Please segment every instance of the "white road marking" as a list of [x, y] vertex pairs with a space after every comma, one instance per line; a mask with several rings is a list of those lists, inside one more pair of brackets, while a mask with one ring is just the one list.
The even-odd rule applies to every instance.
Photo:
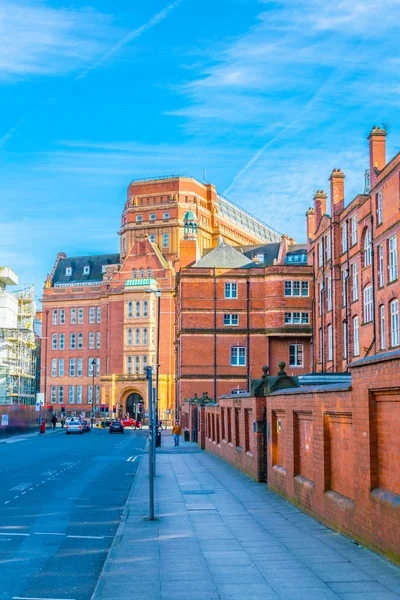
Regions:
[[73, 599], [67, 599], [47, 598], [41, 597], [43, 598], [33, 597], [13, 597], [13, 600], [75, 600]]
[[90, 536], [72, 535], [68, 535], [67, 538], [80, 539], [104, 539], [104, 536]]
[[35, 488], [33, 487], [32, 487], [28, 490], [31, 491]]
[[64, 533], [46, 532], [33, 532], [34, 535], [48, 535], [61, 536], [65, 536], [65, 534]]
[[14, 499], [18, 499], [20, 497], [18, 495], [14, 497]]
[[134, 462], [137, 458], [137, 456], [130, 456], [127, 460], [127, 462]]
[[10, 532], [4, 533], [6, 532], [0, 532], [0, 535], [5, 536], [22, 536], [26, 537], [30, 535], [29, 533], [18, 533]]
[[12, 488], [9, 489], [12, 491], [22, 491], [28, 488], [33, 484], [31, 483], [22, 483], [17, 485]]
[[6, 504], [7, 504], [11, 501], [7, 501], [5, 502], [3, 503]]

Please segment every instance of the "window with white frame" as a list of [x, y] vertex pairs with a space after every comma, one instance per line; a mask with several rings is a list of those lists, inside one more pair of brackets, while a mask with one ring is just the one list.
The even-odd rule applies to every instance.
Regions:
[[72, 274], [72, 268], [70, 267], [66, 267], [65, 274], [67, 276], [71, 276]]
[[224, 318], [223, 316], [224, 322], [224, 326], [237, 326], [239, 321], [239, 315], [237, 314], [224, 314]]
[[382, 224], [383, 220], [383, 210], [382, 193], [380, 190], [377, 195], [377, 201], [376, 199], [377, 207], [377, 225], [378, 225]]
[[140, 345], [140, 328], [135, 328], [135, 345]]
[[151, 278], [152, 276], [152, 272], [151, 268], [148, 268], [147, 271], [147, 278]]
[[96, 308], [96, 322], [99, 323], [101, 322], [101, 307], [99, 306], [97, 307]]
[[355, 356], [359, 356], [360, 352], [359, 335], [359, 318], [360, 317], [356, 316], [353, 319], [353, 355]]
[[95, 359], [96, 361], [96, 376], [100, 376], [100, 359], [99, 357]]
[[301, 288], [300, 283], [302, 282], [298, 281], [293, 281], [293, 296], [300, 296], [300, 292]]
[[399, 345], [399, 303], [397, 298], [390, 303], [391, 327], [391, 346], [393, 347]]
[[129, 301], [127, 304], [127, 316], [128, 318], [132, 318], [132, 301]]
[[77, 349], [83, 349], [83, 333], [81, 332], [79, 332], [77, 337], [78, 341], [77, 347], [79, 348]]
[[90, 349], [94, 349], [94, 332], [89, 332], [88, 335], [88, 348]]
[[155, 328], [151, 328], [151, 345], [154, 346], [155, 344]]
[[330, 323], [327, 327], [327, 332], [328, 352], [328, 361], [332, 361], [333, 357], [333, 343], [332, 326]]
[[154, 318], [155, 318], [155, 301], [153, 300], [151, 300], [151, 317]]
[[343, 358], [346, 359], [347, 359], [347, 323], [345, 322], [343, 322]]
[[319, 343], [319, 362], [322, 362], [323, 358], [323, 332], [322, 328], [319, 328], [319, 337], [318, 335]]
[[358, 263], [356, 262], [352, 264], [352, 300], [355, 301], [358, 299]]
[[89, 357], [88, 360], [88, 376], [93, 376], [93, 367], [94, 365], [92, 364], [94, 359], [92, 358], [94, 357]]
[[142, 357], [142, 373], [146, 373], [147, 363], [147, 356], [145, 355], [143, 356]]
[[324, 289], [323, 284], [318, 284], [318, 289], [319, 291], [318, 296], [319, 300], [318, 307], [318, 313], [320, 317], [322, 315], [323, 305], [323, 295]]
[[143, 302], [143, 317], [147, 318], [148, 316], [148, 302], [149, 301], [145, 300]]
[[71, 334], [70, 332], [70, 349], [75, 349], [76, 347], [76, 335], [73, 331]]
[[136, 215], [136, 222], [141, 222], [143, 221], [143, 217], [140, 213], [139, 215]]
[[61, 404], [63, 403], [64, 399], [64, 385], [63, 387], [62, 385], [58, 387], [58, 403]]
[[143, 328], [142, 333], [142, 344], [144, 345], [148, 345], [148, 330], [147, 328]]
[[60, 309], [60, 323], [61, 325], [65, 324], [65, 309]]
[[74, 358], [70, 358], [69, 363], [69, 373], [70, 377], [74, 377], [75, 375], [75, 360]]
[[51, 375], [52, 377], [56, 377], [57, 375], [57, 359], [53, 358], [51, 362]]
[[331, 276], [329, 276], [326, 278], [327, 290], [327, 311], [332, 310], [332, 281]]
[[65, 334], [63, 333], [62, 332], [59, 336], [59, 348], [60, 350], [64, 350], [65, 348]]
[[368, 285], [370, 286], [365, 287], [363, 292], [364, 308], [363, 316], [364, 318], [364, 323], [369, 322], [373, 320], [373, 294], [372, 285]]
[[235, 346], [231, 347], [231, 353], [230, 362], [231, 366], [246, 366], [246, 348], [244, 347]]
[[398, 267], [397, 244], [397, 236], [392, 236], [389, 240], [388, 244], [389, 250], [389, 280], [390, 282], [394, 281], [398, 279]]
[[300, 324], [301, 320], [301, 313], [299, 312], [294, 312], [293, 315], [293, 324]]
[[318, 266], [322, 266], [324, 261], [323, 258], [323, 244], [322, 240], [321, 240], [318, 245]]
[[385, 319], [385, 306], [381, 304], [379, 314], [380, 312], [380, 348], [385, 350], [386, 346], [386, 340]]
[[141, 268], [139, 274], [140, 279], [143, 279], [144, 277], [144, 270], [145, 269]]
[[52, 323], [53, 325], [57, 325], [58, 323], [58, 309], [53, 309], [52, 314]]
[[89, 310], [89, 323], [92, 324], [95, 322], [95, 307], [90, 307]]
[[382, 244], [381, 243], [378, 247], [378, 286], [383, 288], [384, 284], [384, 249]]
[[77, 375], [78, 377], [82, 377], [83, 375], [83, 359], [81, 358], [77, 358]]
[[364, 267], [368, 267], [371, 263], [372, 257], [371, 231], [368, 227], [365, 232], [364, 241]]
[[304, 297], [308, 297], [309, 295], [309, 282], [307, 281], [302, 281], [301, 284], [301, 295]]
[[87, 393], [88, 399], [88, 404], [92, 404], [93, 394], [93, 386], [88, 384], [87, 389], [88, 395]]
[[75, 400], [75, 389], [73, 385], [70, 385], [69, 388], [69, 404], [74, 404]]
[[325, 249], [326, 261], [329, 261], [331, 258], [331, 239], [329, 233], [325, 238]]
[[237, 283], [225, 283], [225, 298], [234, 299], [238, 298], [237, 293]]
[[341, 228], [341, 251], [342, 253], [347, 252], [348, 246], [347, 226], [345, 223]]
[[155, 221], [156, 219], [156, 214], [154, 213], [150, 213], [149, 218], [150, 221]]
[[82, 385], [77, 385], [76, 388], [76, 403], [78, 404], [82, 404]]
[[162, 247], [164, 248], [168, 248], [169, 246], [169, 235], [168, 233], [164, 233], [163, 235], [162, 233]]
[[307, 312], [302, 312], [302, 324], [309, 324], [309, 313]]
[[100, 332], [96, 332], [96, 349], [100, 349]]
[[89, 275], [90, 273], [90, 266], [84, 266], [83, 270], [83, 274], [85, 275]]
[[134, 373], [136, 374], [140, 374], [140, 356], [135, 356], [134, 359]]
[[149, 238], [152, 243], [155, 243], [156, 242], [156, 238], [155, 234], [151, 234], [150, 233]]
[[136, 301], [135, 304], [135, 317], [138, 318], [141, 316], [140, 303], [140, 301]]
[[137, 278], [137, 269], [133, 269], [132, 272], [132, 278], [135, 279]]
[[290, 344], [289, 347], [289, 366], [294, 367], [302, 367], [303, 365], [303, 344]]
[[285, 312], [284, 315], [284, 320], [285, 324], [292, 324], [292, 313], [290, 312]]
[[95, 400], [96, 404], [99, 404], [100, 400], [100, 387], [101, 386], [97, 385], [95, 387]]
[[342, 304], [343, 306], [347, 306], [347, 288], [348, 272], [346, 268], [342, 273]]
[[350, 221], [351, 233], [351, 246], [354, 246], [357, 242], [357, 220], [356, 216], [352, 216]]
[[163, 215], [163, 219], [165, 220], [169, 220], [170, 216], [170, 213], [168, 212], [164, 212]]
[[126, 371], [128, 375], [132, 374], [132, 356], [128, 355], [126, 361]]
[[78, 322], [79, 324], [83, 324], [84, 316], [84, 309], [82, 308], [78, 308]]
[[59, 377], [64, 377], [64, 372], [65, 374], [64, 367], [64, 359], [59, 359], [58, 366], [58, 371]]
[[129, 328], [127, 330], [127, 345], [131, 346], [132, 344], [132, 330], [133, 329]]
[[70, 324], [76, 324], [76, 308], [71, 308], [70, 311]]
[[56, 387], [57, 386], [53, 385], [51, 387], [51, 403], [54, 404], [56, 403]]
[[287, 296], [292, 296], [292, 281], [285, 281], [284, 284], [284, 295]]
[[57, 350], [57, 335], [58, 334], [54, 333], [52, 335], [52, 350]]

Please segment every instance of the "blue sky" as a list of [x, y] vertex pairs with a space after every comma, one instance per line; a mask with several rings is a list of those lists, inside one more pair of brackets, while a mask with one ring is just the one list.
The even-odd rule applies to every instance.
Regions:
[[35, 283], [37, 296], [59, 250], [71, 255], [118, 251], [117, 228], [130, 179], [176, 173], [202, 178], [203, 168], [217, 189], [279, 230], [305, 241], [305, 213], [316, 189], [327, 188], [330, 171], [338, 166], [346, 172], [346, 201], [363, 189], [363, 174], [368, 165], [366, 137], [373, 124], [389, 126], [388, 157], [396, 153], [400, 145], [400, 58], [397, 26], [400, 20], [400, 0], [339, 0], [335, 5], [324, 0], [297, 1], [239, 0], [146, 0], [88, 0], [69, 3], [59, 0], [0, 0], [0, 262], [19, 272], [21, 285]]

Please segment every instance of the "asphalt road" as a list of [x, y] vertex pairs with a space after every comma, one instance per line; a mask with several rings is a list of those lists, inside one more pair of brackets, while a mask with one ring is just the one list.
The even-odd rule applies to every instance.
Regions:
[[90, 600], [113, 539], [145, 445], [146, 433], [126, 429], [124, 434], [109, 434], [108, 430], [96, 430], [80, 435], [67, 435], [63, 432], [0, 445], [0, 600], [27, 599], [51, 599]]

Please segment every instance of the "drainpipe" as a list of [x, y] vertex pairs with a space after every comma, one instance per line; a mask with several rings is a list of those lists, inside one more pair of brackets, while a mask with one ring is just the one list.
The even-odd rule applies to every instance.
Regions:
[[[324, 324], [325, 326], [324, 319], [324, 312], [323, 299], [325, 296], [325, 246], [324, 239], [323, 235], [321, 240], [322, 248], [322, 283], [320, 297], [321, 326], [321, 343], [320, 347], [321, 361], [321, 367], [323, 373], [324, 371]], [[331, 248], [331, 257], [332, 255], [332, 246]]]
[[335, 324], [336, 292], [336, 287], [334, 278], [333, 259], [334, 254], [333, 237], [332, 231], [333, 229], [333, 220], [331, 216], [330, 221], [330, 235], [331, 257], [331, 264], [330, 268], [331, 272], [331, 295], [332, 317], [332, 353], [332, 372], [335, 372], [335, 346], [333, 341], [334, 337], [335, 328]]
[[313, 267], [312, 275], [313, 281], [313, 287], [312, 310], [312, 366], [313, 372], [316, 372], [315, 347], [316, 333], [316, 305], [315, 301], [316, 289], [315, 280], [316, 282], [315, 271], [315, 250], [313, 250], [313, 263], [312, 261]]
[[217, 400], [217, 294], [216, 267], [214, 267], [214, 402], [218, 401]]
[[247, 343], [246, 345], [247, 349], [247, 391], [250, 392], [250, 280], [246, 278], [246, 317], [247, 339]]
[[371, 231], [371, 251], [372, 273], [372, 298], [373, 304], [372, 308], [373, 320], [373, 338], [369, 347], [365, 355], [368, 356], [373, 346], [375, 355], [376, 353], [376, 300], [375, 277], [375, 254], [373, 236], [373, 231], [374, 219], [373, 215], [370, 215]]
[[345, 287], [344, 291], [345, 295], [345, 310], [346, 318], [345, 316], [346, 330], [346, 337], [345, 341], [346, 353], [346, 372], [348, 372], [349, 356], [349, 335], [350, 313], [350, 309], [349, 286], [350, 273], [349, 252], [349, 233], [348, 226], [349, 222], [347, 217], [346, 221], [347, 243], [347, 273], [345, 279]]

